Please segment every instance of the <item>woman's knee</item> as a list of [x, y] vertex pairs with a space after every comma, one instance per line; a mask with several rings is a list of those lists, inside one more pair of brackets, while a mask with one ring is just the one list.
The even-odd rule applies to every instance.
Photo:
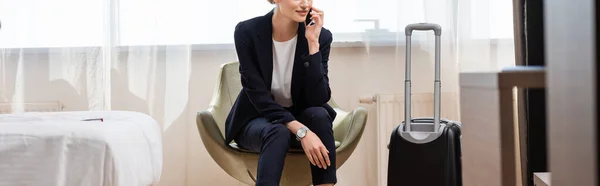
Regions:
[[288, 142], [290, 138], [290, 132], [285, 125], [279, 124], [273, 124], [273, 126], [269, 128], [265, 136], [264, 135], [264, 140], [271, 140], [284, 141]]
[[303, 113], [303, 119], [308, 128], [317, 134], [322, 140], [325, 139], [333, 138], [333, 130], [332, 132], [333, 122], [327, 110], [323, 107], [308, 107]]
[[305, 109], [303, 113], [303, 116], [307, 119], [311, 121], [314, 121], [322, 123], [331, 123], [331, 116], [330, 116], [328, 111], [323, 107], [310, 107], [306, 109]]

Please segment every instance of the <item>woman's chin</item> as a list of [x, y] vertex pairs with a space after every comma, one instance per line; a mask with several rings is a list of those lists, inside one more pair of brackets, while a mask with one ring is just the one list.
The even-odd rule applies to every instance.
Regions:
[[299, 23], [304, 22], [306, 18], [305, 16], [297, 15], [291, 15], [293, 16], [288, 16], [288, 18], [292, 19], [294, 21]]
[[306, 17], [302, 16], [294, 16], [293, 19], [295, 21], [301, 23], [299, 22], [304, 22]]

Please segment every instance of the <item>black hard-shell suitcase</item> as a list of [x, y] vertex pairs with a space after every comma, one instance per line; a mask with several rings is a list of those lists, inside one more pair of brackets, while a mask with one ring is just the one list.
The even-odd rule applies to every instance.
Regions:
[[[388, 173], [388, 186], [462, 186], [461, 171], [461, 123], [440, 118], [440, 58], [441, 28], [438, 24], [422, 23], [408, 25], [405, 30], [406, 36], [406, 62], [405, 85], [405, 118], [410, 118], [395, 128], [394, 132], [391, 135], [389, 146]], [[435, 70], [434, 93], [434, 117], [416, 118], [411, 118], [411, 86], [410, 63], [411, 35], [414, 30], [433, 30], [435, 35]]]

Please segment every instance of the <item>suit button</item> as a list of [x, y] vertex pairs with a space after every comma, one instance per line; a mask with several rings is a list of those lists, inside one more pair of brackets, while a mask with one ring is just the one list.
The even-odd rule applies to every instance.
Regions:
[[309, 67], [310, 65], [310, 63], [309, 62], [305, 62], [304, 65], [305, 67]]

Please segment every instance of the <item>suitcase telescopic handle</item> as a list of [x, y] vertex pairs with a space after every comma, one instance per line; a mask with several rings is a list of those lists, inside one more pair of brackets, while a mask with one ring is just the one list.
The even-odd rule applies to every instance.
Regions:
[[434, 91], [434, 132], [438, 132], [440, 125], [440, 101], [441, 97], [440, 92], [441, 87], [440, 74], [440, 65], [441, 31], [441, 26], [437, 24], [429, 23], [416, 23], [407, 25], [405, 29], [406, 41], [406, 47], [405, 88], [405, 121], [406, 131], [411, 132], [411, 119], [412, 121], [411, 112], [411, 35], [414, 30], [424, 31], [433, 30], [435, 35], [435, 68]]

